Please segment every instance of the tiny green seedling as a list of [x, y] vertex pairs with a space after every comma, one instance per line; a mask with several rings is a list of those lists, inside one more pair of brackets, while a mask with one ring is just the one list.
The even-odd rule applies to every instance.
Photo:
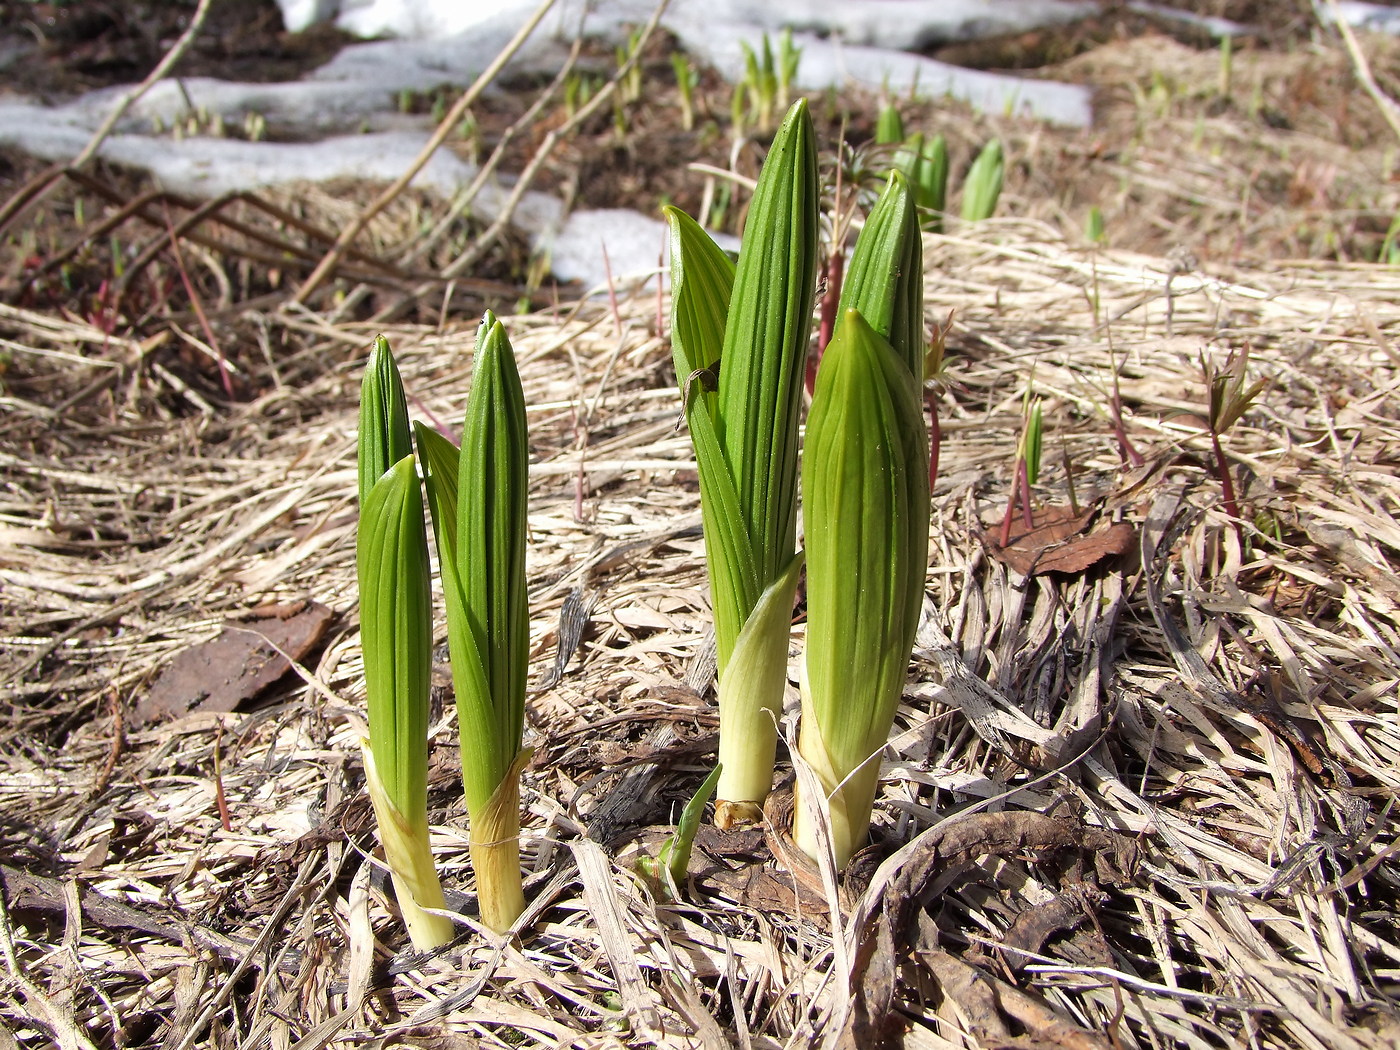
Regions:
[[1010, 544], [1012, 523], [1019, 503], [1023, 525], [1028, 531], [1034, 527], [1032, 487], [1038, 480], [1043, 438], [1043, 412], [1041, 399], [1037, 398], [1032, 401], [1029, 386], [1023, 405], [1023, 422], [1018, 444], [1011, 491], [1006, 512], [1001, 529], [1000, 543], [1003, 548]]
[[681, 51], [671, 52], [670, 60], [676, 80], [683, 129], [689, 131], [694, 129], [694, 91], [699, 83], [699, 74], [688, 56]]
[[1234, 521], [1237, 534], [1240, 529], [1241, 513], [1231, 472], [1220, 439], [1253, 405], [1267, 384], [1267, 379], [1260, 378], [1247, 386], [1248, 346], [1230, 353], [1223, 367], [1218, 370], [1201, 354], [1201, 366], [1209, 392], [1207, 423], [1225, 510]]
[[656, 858], [641, 858], [637, 865], [644, 875], [665, 889], [670, 899], [677, 900], [681, 897], [680, 889], [685, 883], [694, 841], [706, 806], [714, 795], [722, 770], [722, 765], [717, 765], [700, 785], [685, 806], [673, 834], [662, 846]]

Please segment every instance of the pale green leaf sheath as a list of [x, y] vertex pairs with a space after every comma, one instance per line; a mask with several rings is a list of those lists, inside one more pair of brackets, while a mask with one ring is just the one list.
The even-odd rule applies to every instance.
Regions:
[[[717, 248], [692, 224], [671, 216], [680, 255], [673, 257], [673, 340], [683, 383], [697, 369], [719, 367], [716, 395], [687, 396], [688, 416], [700, 471], [704, 520], [720, 673], [720, 777], [715, 819], [721, 826], [755, 816], [771, 785], [787, 658], [791, 606], [797, 578], [795, 564], [798, 419], [817, 274], [818, 194], [815, 140], [805, 100], [793, 105], [775, 138], [756, 187], [723, 320], [719, 310], [728, 276]], [[742, 644], [744, 666], [763, 668], [757, 676], [726, 673]], [[748, 625], [754, 609], [762, 603], [767, 611], [760, 624]]]
[[444, 474], [451, 469], [450, 444], [420, 435], [427, 453], [429, 487], [447, 605], [449, 641], [461, 739], [464, 793], [470, 819], [471, 847], [483, 923], [500, 933], [509, 928], [524, 908], [519, 858], [519, 775], [527, 754], [521, 751], [528, 656], [528, 619], [524, 571], [528, 470], [524, 398], [513, 352], [503, 326], [488, 312], [479, 331], [454, 493]]
[[362, 505], [357, 538], [357, 557], [363, 654], [368, 702], [369, 738], [364, 747], [367, 782], [396, 895], [415, 948], [431, 950], [453, 939], [453, 925], [446, 917], [428, 912], [446, 908], [431, 854], [426, 803], [431, 636], [430, 582], [421, 493], [411, 453], [398, 461], [371, 488]]
[[[927, 559], [929, 514], [926, 442], [918, 388], [906, 364], [883, 337], [854, 310], [845, 312], [821, 362], [808, 424], [803, 473], [808, 615], [799, 751], [822, 786], [837, 864], [841, 867], [865, 840], [879, 772], [879, 762], [905, 682], [922, 600]], [[818, 838], [799, 782], [795, 835], [799, 846], [815, 858]]]

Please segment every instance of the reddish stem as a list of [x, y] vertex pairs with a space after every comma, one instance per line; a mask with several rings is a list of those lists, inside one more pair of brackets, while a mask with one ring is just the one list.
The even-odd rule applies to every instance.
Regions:
[[164, 215], [173, 259], [191, 305], [203, 331], [208, 345], [214, 350], [222, 387], [230, 401], [235, 400], [235, 394], [230, 374], [222, 348], [209, 322], [198, 294], [185, 266], [176, 233], [167, 208]]
[[1032, 530], [1034, 526], [1032, 511], [1032, 498], [1028, 476], [1028, 469], [1024, 458], [1020, 458], [1018, 462], [1016, 479], [1021, 491], [1021, 507], [1023, 523], [1028, 531]]
[[1212, 431], [1210, 436], [1216, 461], [1217, 471], [1222, 491], [1222, 501], [1227, 514], [1234, 520], [1237, 535], [1243, 536], [1240, 524], [1242, 520], [1232, 476], [1218, 434]]
[[1135, 467], [1140, 467], [1145, 463], [1145, 459], [1135, 448], [1128, 437], [1122, 415], [1121, 400], [1116, 390], [1111, 402], [1111, 420], [1120, 454], [1120, 460], [1125, 463], [1130, 463]]
[[806, 374], [806, 388], [809, 395], [813, 394], [816, 373], [821, 357], [833, 334], [844, 271], [844, 253], [835, 247], [828, 257], [824, 281], [825, 289], [822, 297], [819, 326], [818, 347], [816, 353], [810, 356]]
[[1009, 546], [1011, 539], [1011, 529], [1017, 508], [1020, 491], [1019, 482], [1019, 475], [1023, 462], [1018, 456], [1016, 472], [1011, 489], [1007, 509], [1001, 527], [1000, 544], [1002, 548]]

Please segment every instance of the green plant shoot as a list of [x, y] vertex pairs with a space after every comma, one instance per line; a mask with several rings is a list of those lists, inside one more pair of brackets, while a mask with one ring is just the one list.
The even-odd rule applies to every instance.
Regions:
[[941, 232], [946, 205], [949, 165], [946, 141], [943, 135], [936, 135], [929, 141], [920, 133], [915, 133], [895, 155], [894, 166], [906, 175], [915, 192], [918, 206], [927, 213], [923, 226], [932, 232]]
[[927, 563], [929, 510], [928, 457], [919, 387], [901, 355], [854, 310], [845, 311], [820, 366], [808, 425], [803, 464], [803, 515], [807, 562], [808, 620], [802, 686], [802, 720], [797, 748], [824, 792], [815, 807], [806, 799], [799, 779], [795, 834], [799, 847], [815, 858], [819, 846], [812, 809], [826, 814], [837, 865], [842, 867], [866, 839], [879, 773], [879, 761], [904, 687], [922, 600]]
[[838, 317], [856, 308], [874, 330], [886, 338], [920, 387], [923, 380], [927, 343], [924, 335], [922, 241], [914, 195], [904, 174], [893, 170], [880, 198], [872, 209], [857, 240], [841, 292]]
[[678, 375], [699, 469], [708, 568], [715, 619], [719, 674], [721, 774], [715, 820], [722, 826], [757, 817], [770, 786], [784, 688], [791, 609], [800, 565], [796, 554], [798, 417], [807, 347], [810, 336], [817, 264], [818, 194], [815, 140], [806, 102], [800, 99], [788, 112], [761, 171], [735, 268], [700, 228], [675, 209], [666, 209], [672, 232], [672, 339]]
[[680, 51], [675, 51], [669, 56], [677, 84], [682, 126], [684, 130], [689, 131], [694, 129], [694, 91], [699, 83], [699, 75], [689, 57]]
[[964, 183], [961, 216], [964, 221], [979, 221], [991, 218], [995, 211], [1002, 187], [1004, 174], [1003, 150], [1000, 140], [994, 139], [985, 146], [971, 166]]
[[461, 452], [424, 427], [419, 430], [447, 608], [449, 642], [461, 742], [464, 794], [470, 820], [470, 844], [482, 921], [497, 933], [507, 931], [525, 908], [519, 858], [519, 776], [531, 753], [522, 747], [528, 648], [528, 621], [524, 569], [528, 467], [524, 399], [511, 345], [501, 323], [488, 311], [478, 333]]
[[363, 654], [366, 678], [369, 736], [363, 745], [367, 783], [395, 891], [412, 942], [417, 950], [432, 950], [454, 937], [452, 921], [440, 914], [446, 907], [431, 853], [427, 812], [428, 734], [432, 629], [430, 575], [421, 491], [415, 468], [402, 381], [386, 340], [378, 338], [362, 384], [357, 458], [360, 513], [356, 546]]
[[663, 887], [671, 899], [680, 899], [680, 889], [685, 883], [694, 841], [705, 808], [714, 794], [723, 767], [717, 765], [707, 776], [684, 807], [673, 834], [662, 846], [656, 858], [642, 858], [637, 865], [643, 874]]
[[906, 137], [902, 120], [898, 108], [891, 103], [886, 103], [881, 108], [878, 115], [875, 133], [875, 144], [880, 145], [892, 146], [903, 143]]
[[1209, 391], [1208, 426], [1225, 510], [1236, 523], [1237, 535], [1240, 530], [1241, 513], [1229, 464], [1220, 439], [1252, 406], [1267, 384], [1267, 379], [1259, 379], [1246, 386], [1250, 350], [1246, 347], [1241, 350], [1231, 352], [1222, 369], [1215, 369], [1202, 354], [1201, 365]]

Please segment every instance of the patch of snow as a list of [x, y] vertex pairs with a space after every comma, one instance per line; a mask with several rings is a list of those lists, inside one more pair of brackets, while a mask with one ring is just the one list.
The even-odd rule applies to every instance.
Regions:
[[[1383, 32], [1394, 35], [1400, 35], [1400, 10], [1377, 3], [1365, 2], [1361, 0], [1340, 0], [1336, 5], [1337, 16], [1350, 27], [1368, 31]], [[1334, 20], [1331, 6], [1322, 0], [1314, 0], [1314, 6], [1321, 21], [1330, 25]]]
[[1022, 32], [1065, 23], [1100, 12], [1100, 3], [1083, 0], [787, 0], [780, 4], [758, 0], [673, 0], [665, 19], [668, 28], [673, 21], [712, 21], [748, 25], [757, 34], [788, 29], [839, 38], [850, 44], [896, 50], [918, 50], [941, 44]]
[[[668, 230], [666, 222], [628, 209], [579, 210], [569, 216], [557, 233], [547, 232], [536, 240], [536, 249], [548, 253], [552, 271], [561, 280], [576, 280], [595, 293], [605, 289], [609, 272], [616, 286], [624, 287], [654, 278], [666, 257]], [[738, 251], [739, 239], [730, 235], [710, 233], [722, 249]], [[662, 280], [669, 279], [669, 270], [662, 268]], [[607, 267], [601, 265], [606, 251]]]
[[1175, 21], [1201, 29], [1218, 39], [1245, 35], [1252, 31], [1249, 27], [1225, 18], [1200, 15], [1146, 0], [1130, 0], [1127, 6], [1131, 10], [1166, 20]]
[[[905, 52], [843, 44], [806, 34], [794, 34], [792, 43], [803, 48], [795, 85], [802, 90], [819, 91], [831, 86], [855, 86], [875, 94], [886, 88], [900, 96], [916, 90], [925, 97], [947, 96], [963, 100], [983, 112], [1023, 114], [1070, 126], [1087, 126], [1092, 120], [1091, 95], [1083, 86], [969, 70]], [[687, 20], [672, 25], [686, 49], [709, 64], [731, 81], [742, 78], [746, 64], [742, 44], [757, 42], [749, 26]]]
[[[675, 20], [694, 18], [750, 25], [758, 33], [788, 29], [842, 37], [848, 43], [894, 49], [918, 49], [945, 42], [969, 40], [1062, 24], [1100, 11], [1100, 4], [1093, 0], [787, 0], [779, 5], [767, 0], [672, 0], [663, 20], [668, 27]], [[506, 0], [493, 4], [452, 0], [280, 0], [288, 28], [303, 29], [313, 21], [307, 14], [318, 2], [321, 20], [334, 17], [339, 28], [364, 37], [384, 36], [427, 38], [448, 36], [471, 29], [496, 16], [504, 16], [518, 25], [537, 7], [537, 0]], [[656, 5], [648, 0], [601, 0], [590, 5], [594, 17], [605, 21], [645, 22]], [[546, 20], [552, 31], [570, 32], [584, 12], [583, 0], [561, 0]]]
[[[325, 65], [295, 83], [237, 84], [201, 76], [162, 81], [134, 104], [99, 153], [107, 161], [147, 169], [165, 188], [202, 197], [296, 181], [347, 178], [392, 181], [406, 169], [428, 139], [422, 120], [397, 113], [398, 93], [471, 83], [537, 7], [534, 0], [279, 0], [289, 29], [331, 18], [353, 33], [402, 37], [347, 46]], [[967, 70], [933, 61], [903, 49], [1063, 23], [1099, 9], [1094, 0], [859, 0], [674, 0], [663, 21], [696, 56], [735, 80], [743, 73], [742, 41], [756, 46], [764, 34], [791, 26], [803, 52], [795, 87], [811, 92], [844, 85], [957, 97], [990, 113], [1020, 113], [1071, 125], [1090, 123], [1090, 94], [1080, 86]], [[597, 288], [605, 283], [600, 244], [606, 244], [615, 280], [655, 271], [665, 227], [659, 218], [620, 211], [582, 212], [564, 218], [561, 201], [528, 192], [513, 219], [551, 259], [556, 276]], [[128, 88], [97, 90], [65, 105], [52, 107], [14, 97], [0, 101], [0, 140], [52, 161], [76, 155]], [[581, 31], [615, 43], [653, 12], [652, 0], [560, 0], [507, 68], [514, 74], [551, 74], [562, 65], [569, 41]], [[177, 125], [201, 111], [235, 126], [256, 114], [281, 138], [317, 138], [314, 142], [254, 142], [194, 135], [178, 140], [152, 131]], [[439, 149], [415, 182], [451, 197], [475, 175], [475, 169], [446, 149]], [[483, 189], [472, 209], [487, 220], [498, 215], [509, 189], [504, 180]]]

